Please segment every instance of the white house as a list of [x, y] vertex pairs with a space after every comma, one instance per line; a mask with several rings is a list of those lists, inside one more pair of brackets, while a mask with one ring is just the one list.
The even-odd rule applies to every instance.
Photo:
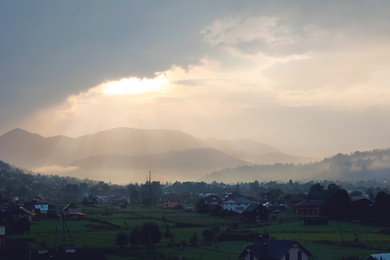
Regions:
[[254, 201], [251, 201], [244, 197], [236, 197], [238, 198], [231, 199], [224, 202], [223, 203], [223, 209], [228, 210], [229, 210], [240, 213], [244, 211], [246, 207], [248, 207]]

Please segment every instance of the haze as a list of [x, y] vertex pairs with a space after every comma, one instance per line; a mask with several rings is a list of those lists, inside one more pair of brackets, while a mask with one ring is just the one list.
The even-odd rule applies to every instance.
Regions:
[[390, 72], [390, 2], [385, 1], [176, 1], [0, 1], [0, 135], [17, 127], [46, 136], [64, 135], [75, 137], [117, 127], [130, 127], [142, 129], [178, 129], [199, 138], [250, 139], [271, 145], [287, 153], [318, 157], [350, 152], [390, 147], [390, 122], [389, 118], [390, 100], [389, 78]]

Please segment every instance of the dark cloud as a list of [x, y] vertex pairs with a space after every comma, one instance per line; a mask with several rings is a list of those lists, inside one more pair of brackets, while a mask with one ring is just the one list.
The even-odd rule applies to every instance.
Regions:
[[30, 110], [56, 103], [70, 95], [85, 90], [106, 80], [131, 76], [154, 76], [155, 72], [165, 70], [174, 64], [182, 66], [195, 63], [204, 51], [200, 31], [211, 19], [207, 9], [212, 10], [216, 6], [185, 5], [171, 1], [164, 2], [158, 1], [147, 2], [121, 1], [110, 2], [102, 1], [74, 1], [58, 2], [36, 1], [9, 1], [0, 3], [0, 68], [1, 106], [10, 106], [17, 110], [21, 102]]

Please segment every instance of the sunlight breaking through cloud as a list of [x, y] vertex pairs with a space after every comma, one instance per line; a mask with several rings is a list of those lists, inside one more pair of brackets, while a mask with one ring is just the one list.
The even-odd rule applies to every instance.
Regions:
[[169, 82], [167, 78], [163, 75], [159, 75], [156, 77], [151, 79], [145, 78], [141, 79], [136, 77], [123, 78], [119, 80], [115, 81], [110, 81], [103, 83], [100, 87], [103, 94], [111, 96], [112, 95], [130, 95], [143, 94], [149, 92], [160, 92], [169, 86]]

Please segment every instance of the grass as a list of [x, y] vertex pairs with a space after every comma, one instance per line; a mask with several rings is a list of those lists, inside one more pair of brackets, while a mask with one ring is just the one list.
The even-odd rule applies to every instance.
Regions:
[[[112, 250], [107, 255], [109, 260], [136, 259], [148, 259], [152, 254], [163, 255], [168, 259], [179, 259], [179, 246], [182, 241], [186, 244], [181, 254], [187, 259], [237, 259], [239, 254], [251, 241], [219, 241], [206, 245], [202, 240], [202, 233], [204, 229], [217, 225], [220, 233], [228, 232], [255, 233], [269, 233], [271, 238], [296, 240], [312, 252], [316, 260], [327, 259], [338, 259], [342, 256], [356, 255], [362, 259], [372, 253], [385, 252], [390, 248], [389, 236], [378, 232], [383, 228], [352, 223], [329, 221], [329, 225], [309, 226], [305, 225], [293, 214], [284, 214], [282, 223], [268, 222], [261, 226], [253, 227], [243, 225], [237, 216], [222, 218], [216, 218], [205, 214], [201, 214], [191, 211], [170, 211], [157, 207], [132, 206], [126, 209], [115, 208], [105, 205], [90, 207], [81, 206], [87, 218], [83, 220], [67, 220], [63, 230], [59, 220], [47, 219], [34, 220], [31, 227], [31, 231], [25, 234], [9, 236], [8, 240], [25, 239], [27, 248], [36, 249], [44, 247], [54, 247], [59, 244], [74, 244], [79, 248], [106, 248]], [[115, 243], [115, 237], [120, 232], [129, 233], [133, 227], [140, 226], [146, 221], [154, 221], [160, 228], [165, 233], [164, 217], [174, 237], [175, 241], [171, 244], [169, 238], [164, 238], [150, 250], [144, 247], [139, 247], [140, 251], [129, 246], [120, 249]], [[197, 234], [199, 240], [196, 246], [189, 246], [189, 239], [193, 233]], [[360, 234], [360, 243], [356, 244], [353, 240], [355, 231]], [[240, 223], [237, 231], [228, 230], [232, 223]], [[111, 215], [103, 214], [109, 211], [113, 213]]]

